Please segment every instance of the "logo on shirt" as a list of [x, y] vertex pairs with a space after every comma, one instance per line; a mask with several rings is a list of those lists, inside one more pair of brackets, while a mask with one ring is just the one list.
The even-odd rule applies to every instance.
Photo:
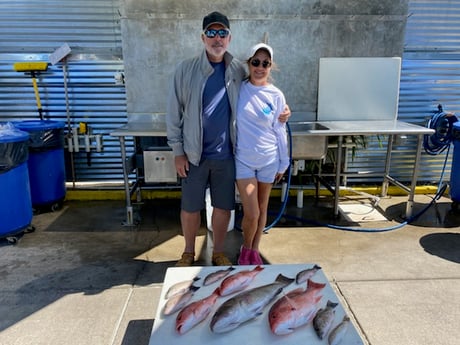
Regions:
[[271, 113], [274, 109], [273, 105], [269, 103], [267, 103], [265, 107], [262, 110], [264, 114], [268, 116], [268, 115], [272, 114]]

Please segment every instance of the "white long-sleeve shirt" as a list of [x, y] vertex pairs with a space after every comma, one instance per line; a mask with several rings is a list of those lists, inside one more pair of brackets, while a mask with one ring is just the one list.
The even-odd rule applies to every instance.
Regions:
[[277, 161], [279, 162], [278, 172], [283, 173], [289, 165], [289, 161], [287, 141], [286, 125], [278, 120], [280, 113], [284, 110], [286, 102], [284, 95], [278, 88], [271, 84], [264, 86], [256, 86], [245, 80], [241, 85], [238, 102], [236, 122], [237, 131], [236, 150], [235, 154], [237, 159], [252, 168], [257, 169]]

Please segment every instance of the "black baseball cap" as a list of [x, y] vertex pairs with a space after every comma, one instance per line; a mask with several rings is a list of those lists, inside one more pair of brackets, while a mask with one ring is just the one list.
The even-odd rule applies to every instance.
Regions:
[[204, 17], [203, 22], [203, 30], [206, 30], [211, 24], [215, 24], [217, 23], [222, 25], [228, 29], [230, 29], [230, 24], [228, 19], [227, 16], [226, 16], [221, 13], [216, 11], [211, 13]]

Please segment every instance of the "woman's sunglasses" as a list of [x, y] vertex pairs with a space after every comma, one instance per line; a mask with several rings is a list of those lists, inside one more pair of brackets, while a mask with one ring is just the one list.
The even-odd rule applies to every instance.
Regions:
[[208, 29], [204, 31], [204, 35], [208, 38], [214, 38], [217, 34], [220, 38], [224, 38], [227, 37], [230, 33], [230, 31], [226, 29]]
[[259, 67], [261, 63], [262, 65], [262, 67], [266, 69], [272, 65], [272, 62], [267, 60], [265, 60], [262, 62], [258, 59], [251, 59], [250, 63], [251, 63], [252, 66], [257, 67]]

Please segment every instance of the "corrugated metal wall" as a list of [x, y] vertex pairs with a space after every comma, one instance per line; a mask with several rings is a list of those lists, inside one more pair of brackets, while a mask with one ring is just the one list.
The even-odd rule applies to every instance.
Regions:
[[[72, 126], [86, 121], [95, 132], [104, 134], [104, 152], [91, 154], [91, 166], [88, 165], [86, 153], [75, 154], [75, 181], [93, 181], [122, 180], [120, 151], [117, 139], [108, 135], [109, 131], [126, 123], [126, 103], [124, 86], [115, 83], [114, 77], [116, 73], [123, 73], [119, 10], [122, 0], [73, 0], [69, 1], [43, 0], [1, 0], [0, 5], [0, 107], [0, 120], [5, 121], [38, 118], [31, 79], [22, 73], [13, 72], [13, 62], [27, 60], [47, 60], [49, 55], [66, 42], [72, 50], [68, 63], [69, 108]], [[445, 110], [460, 114], [460, 13], [460, 1], [426, 0], [414, 0], [409, 3], [409, 16], [406, 31], [406, 45], [403, 59], [399, 108], [399, 119], [424, 125], [439, 103], [443, 105]], [[62, 64], [56, 64], [40, 75], [38, 82], [45, 117], [67, 122]], [[368, 138], [368, 150], [358, 150], [354, 159], [349, 158], [350, 171], [364, 171], [382, 168], [387, 138]], [[393, 176], [409, 182], [415, 147], [414, 138], [408, 138], [392, 156]], [[419, 183], [435, 183], [439, 179], [445, 155], [430, 156], [423, 154]], [[349, 183], [378, 183], [382, 178], [362, 176], [348, 178]], [[128, 151], [133, 150], [131, 141], [128, 145]], [[68, 181], [73, 179], [68, 168]], [[447, 179], [451, 170], [448, 163]]]
[[66, 42], [72, 50], [67, 61], [68, 104], [65, 98], [63, 64], [49, 65], [48, 70], [39, 74], [37, 82], [45, 118], [65, 122], [67, 131], [67, 108], [69, 112], [71, 126], [78, 126], [81, 121], [87, 123], [95, 134], [103, 134], [104, 149], [102, 153], [93, 152], [89, 157], [85, 152], [74, 153], [74, 174], [70, 162], [70, 154], [66, 153], [67, 181], [122, 180], [121, 158], [118, 140], [108, 135], [112, 130], [126, 123], [126, 102], [124, 85], [115, 84], [115, 73], [123, 73], [123, 67], [119, 13], [120, 0], [77, 0], [67, 1], [45, 0], [15, 0], [7, 1], [1, 0], [0, 5], [0, 82], [0, 121], [10, 121], [39, 118], [30, 75], [13, 71], [13, 62], [29, 60], [48, 61], [48, 56]]
[[[398, 118], [403, 121], [424, 125], [437, 109], [438, 104], [442, 104], [445, 111], [450, 111], [460, 116], [460, 1], [426, 0], [415, 0], [409, 2], [409, 16], [406, 28], [405, 46], [402, 67], [400, 88], [399, 111]], [[369, 149], [362, 151], [358, 151], [353, 161], [350, 156], [350, 171], [363, 171], [383, 167], [387, 137], [369, 138]], [[411, 170], [416, 145], [415, 138], [408, 137], [397, 149], [392, 158], [393, 175], [397, 176], [402, 181], [410, 182]], [[445, 153], [433, 157], [423, 152], [419, 175], [419, 183], [435, 184], [439, 181], [446, 157]], [[349, 183], [360, 183], [379, 182], [382, 178], [370, 178], [363, 176], [348, 178]], [[445, 179], [450, 179], [450, 157], [446, 168]]]

